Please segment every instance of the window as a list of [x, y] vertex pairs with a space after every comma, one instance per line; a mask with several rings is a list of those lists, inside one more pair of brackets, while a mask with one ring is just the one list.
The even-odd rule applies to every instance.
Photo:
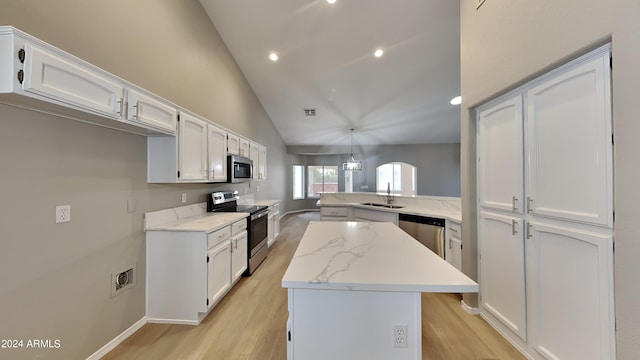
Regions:
[[304, 186], [304, 165], [293, 165], [293, 200], [301, 199], [305, 199]]
[[308, 166], [308, 192], [307, 190], [308, 197], [319, 197], [321, 192], [338, 192], [338, 166]]
[[416, 167], [409, 164], [396, 162], [381, 165], [377, 167], [376, 177], [377, 183], [377, 192], [385, 192], [390, 191], [391, 193], [405, 195], [416, 195]]

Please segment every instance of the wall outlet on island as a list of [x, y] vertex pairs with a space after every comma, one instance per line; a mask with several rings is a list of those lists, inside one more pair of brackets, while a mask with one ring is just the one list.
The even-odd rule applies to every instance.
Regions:
[[393, 328], [393, 347], [407, 348], [407, 325], [394, 325]]
[[187, 202], [187, 195], [186, 193], [182, 193], [181, 197], [181, 201], [183, 204]]
[[58, 223], [70, 222], [70, 205], [63, 205], [61, 206], [56, 206], [55, 213], [56, 211], [56, 217], [55, 222]]

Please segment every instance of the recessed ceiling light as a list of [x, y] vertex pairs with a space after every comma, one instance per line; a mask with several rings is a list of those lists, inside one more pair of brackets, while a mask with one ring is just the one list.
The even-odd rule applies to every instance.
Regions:
[[378, 58], [382, 56], [384, 53], [382, 49], [378, 49], [374, 52], [374, 56]]
[[461, 103], [461, 96], [457, 96], [455, 97], [450, 100], [450, 104], [453, 105], [460, 105]]
[[272, 51], [269, 55], [269, 59], [275, 62], [276, 61], [278, 60], [278, 56], [277, 53], [273, 52]]
[[335, 0], [328, 0], [326, 1], [330, 4], [333, 4], [337, 1]]

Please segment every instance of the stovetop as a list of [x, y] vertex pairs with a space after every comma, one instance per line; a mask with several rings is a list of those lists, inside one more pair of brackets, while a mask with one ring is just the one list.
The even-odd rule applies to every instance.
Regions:
[[244, 212], [252, 214], [258, 212], [267, 208], [267, 206], [259, 205], [239, 205], [235, 205], [227, 206], [217, 206], [210, 210], [210, 212]]

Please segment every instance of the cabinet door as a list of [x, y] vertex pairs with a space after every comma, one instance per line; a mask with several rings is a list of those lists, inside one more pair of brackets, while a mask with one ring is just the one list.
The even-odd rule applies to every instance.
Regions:
[[227, 151], [228, 155], [240, 155], [240, 142], [239, 144], [240, 139], [237, 135], [229, 134], [227, 136]]
[[227, 132], [220, 128], [219, 128], [210, 124], [208, 126], [208, 162], [209, 180], [216, 182], [225, 182], [227, 179]]
[[208, 251], [208, 271], [207, 304], [210, 307], [217, 303], [231, 287], [231, 246], [228, 241]]
[[449, 237], [449, 245], [451, 248], [451, 264], [456, 268], [462, 272], [462, 240], [455, 237]]
[[24, 90], [30, 92], [38, 94], [99, 114], [116, 119], [121, 117], [124, 92], [123, 86], [116, 81], [97, 71], [88, 65], [77, 61], [71, 58], [65, 58], [29, 44], [25, 44], [25, 77], [22, 85]]
[[231, 270], [232, 278], [232, 282], [235, 283], [241, 276], [247, 268], [248, 257], [247, 240], [248, 240], [246, 231], [243, 232], [235, 236], [231, 239], [232, 259], [232, 272]]
[[179, 180], [184, 181], [203, 181], [207, 179], [207, 124], [205, 121], [184, 113], [181, 116], [179, 138], [179, 164], [180, 176]]
[[612, 213], [612, 150], [609, 52], [580, 64], [536, 86], [527, 92], [527, 156], [530, 160], [528, 171], [528, 195], [531, 199], [529, 211], [538, 215], [599, 225], [613, 226]]
[[156, 97], [149, 93], [145, 93], [129, 88], [127, 97], [128, 101], [127, 110], [127, 119], [131, 121], [163, 131], [169, 134], [176, 134], [177, 109], [170, 104], [164, 101], [160, 98]]
[[253, 179], [255, 180], [259, 179], [259, 173], [258, 169], [259, 163], [259, 148], [258, 144], [252, 143], [250, 143], [250, 145], [249, 150], [250, 154], [249, 158], [253, 161]]
[[527, 257], [528, 262], [530, 303], [531, 311], [531, 345], [547, 359], [614, 359], [613, 290], [612, 236], [608, 234], [595, 233], [578, 229], [535, 222], [530, 224], [531, 240], [528, 240]]
[[266, 180], [267, 176], [267, 170], [266, 166], [267, 162], [267, 152], [266, 147], [260, 145], [259, 147], [258, 160], [258, 174], [260, 179], [262, 180]]
[[485, 212], [481, 212], [478, 231], [480, 257], [479, 262], [480, 306], [500, 321], [505, 326], [519, 336], [522, 340], [526, 341], [526, 308], [525, 277], [525, 262], [523, 220], [516, 217], [506, 216]]
[[280, 212], [278, 211], [277, 210], [274, 214], [274, 222], [273, 220], [274, 227], [273, 225], [274, 231], [274, 241], [277, 240], [278, 235], [279, 237], [280, 227]]
[[273, 242], [274, 238], [274, 221], [273, 210], [271, 209], [269, 210], [268, 221], [268, 232], [267, 230], [268, 236], [267, 234], [268, 242], [268, 247], [269, 245], [270, 247]]
[[479, 204], [482, 208], [503, 210], [522, 214], [524, 205], [523, 198], [523, 129], [522, 96], [519, 94], [498, 104], [479, 112], [478, 117], [478, 142], [477, 146], [478, 158], [478, 190]]
[[239, 152], [240, 156], [247, 157], [251, 156], [250, 155], [249, 148], [250, 147], [248, 139], [240, 138], [239, 143]]

